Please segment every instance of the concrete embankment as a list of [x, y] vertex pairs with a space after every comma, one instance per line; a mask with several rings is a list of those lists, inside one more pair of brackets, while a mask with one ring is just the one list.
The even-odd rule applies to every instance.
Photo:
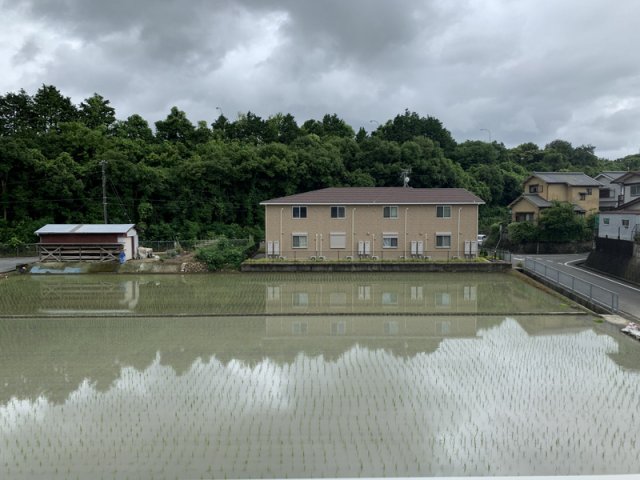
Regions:
[[594, 250], [589, 255], [585, 263], [586, 267], [635, 283], [640, 284], [640, 255], [640, 248], [636, 254], [630, 256], [623, 252], [601, 251]]
[[578, 295], [574, 292], [556, 283], [550, 281], [540, 276], [534, 274], [525, 270], [518, 270], [526, 277], [528, 277], [552, 291], [556, 292], [593, 312], [600, 314], [608, 314], [612, 313], [608, 309], [604, 308], [600, 305]]
[[511, 264], [506, 262], [450, 262], [446, 263], [430, 262], [312, 262], [297, 262], [275, 261], [273, 262], [247, 262], [241, 265], [241, 271], [246, 272], [472, 272], [476, 273], [485, 272], [505, 272], [511, 270]]

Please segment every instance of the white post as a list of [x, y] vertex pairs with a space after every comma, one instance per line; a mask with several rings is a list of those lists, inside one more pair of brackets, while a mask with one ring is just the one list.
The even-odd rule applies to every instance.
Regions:
[[403, 255], [406, 259], [407, 253], [407, 226], [408, 212], [409, 208], [407, 206], [405, 209], [404, 228], [404, 251]]
[[355, 228], [355, 214], [356, 208], [353, 208], [352, 211], [352, 256], [355, 257], [355, 235], [356, 237]]
[[458, 229], [457, 236], [457, 256], [460, 257], [460, 237], [461, 233], [460, 231], [461, 215], [462, 207], [459, 208], [458, 218], [457, 231]]

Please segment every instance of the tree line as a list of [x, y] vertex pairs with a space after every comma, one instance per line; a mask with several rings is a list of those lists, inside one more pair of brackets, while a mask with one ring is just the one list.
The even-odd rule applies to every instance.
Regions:
[[249, 111], [232, 120], [221, 114], [211, 121], [192, 122], [177, 106], [152, 126], [137, 113], [121, 121], [109, 101], [97, 93], [76, 105], [53, 85], [42, 85], [33, 96], [21, 90], [0, 96], [0, 243], [34, 241], [33, 231], [47, 223], [101, 223], [103, 219], [102, 190], [102, 164], [106, 169], [109, 223], [136, 223], [142, 238], [149, 240], [195, 239], [223, 234], [231, 237], [262, 236], [264, 214], [259, 201], [330, 186], [402, 186], [401, 172], [409, 169], [412, 187], [463, 187], [475, 193], [487, 203], [481, 210], [481, 230], [487, 230], [491, 223], [508, 219], [506, 206], [521, 193], [522, 182], [531, 171], [582, 171], [593, 176], [603, 170], [640, 168], [639, 154], [612, 162], [596, 158], [593, 145], [573, 147], [568, 141], [556, 140], [541, 148], [531, 142], [509, 149], [499, 142], [467, 141], [458, 144], [438, 119], [405, 110], [368, 133], [362, 127], [356, 131], [334, 113], [299, 124], [291, 114], [277, 113], [265, 119]]

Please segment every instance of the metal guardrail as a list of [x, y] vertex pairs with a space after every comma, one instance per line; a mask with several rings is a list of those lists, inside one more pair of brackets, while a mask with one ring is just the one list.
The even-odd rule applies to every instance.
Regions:
[[530, 258], [525, 258], [524, 267], [525, 270], [535, 275], [543, 278], [556, 285], [568, 290], [582, 298], [614, 313], [618, 312], [619, 299], [616, 293], [581, 279], [543, 263]]

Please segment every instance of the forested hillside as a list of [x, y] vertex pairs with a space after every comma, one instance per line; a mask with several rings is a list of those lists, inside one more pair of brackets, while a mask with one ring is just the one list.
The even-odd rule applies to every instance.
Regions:
[[43, 85], [33, 96], [22, 90], [0, 96], [0, 243], [35, 241], [32, 232], [46, 223], [101, 223], [103, 219], [102, 166], [106, 173], [109, 223], [136, 223], [142, 238], [165, 240], [202, 238], [218, 232], [232, 236], [261, 235], [263, 212], [258, 202], [266, 199], [329, 186], [402, 186], [401, 172], [410, 168], [411, 187], [464, 187], [481, 196], [488, 204], [482, 209], [481, 229], [504, 217], [508, 203], [519, 195], [523, 178], [531, 171], [582, 171], [593, 176], [602, 170], [639, 169], [640, 156], [633, 156], [610, 163], [596, 158], [593, 146], [575, 146], [558, 139], [541, 148], [531, 142], [509, 149], [497, 142], [469, 141], [458, 144], [438, 119], [406, 111], [380, 125], [370, 134], [347, 124], [334, 113], [299, 125], [292, 115], [280, 112], [264, 119], [250, 112], [229, 119], [212, 110], [212, 118], [194, 123], [176, 106], [152, 128], [139, 114], [120, 120], [107, 99], [95, 94], [76, 106], [54, 86]]

